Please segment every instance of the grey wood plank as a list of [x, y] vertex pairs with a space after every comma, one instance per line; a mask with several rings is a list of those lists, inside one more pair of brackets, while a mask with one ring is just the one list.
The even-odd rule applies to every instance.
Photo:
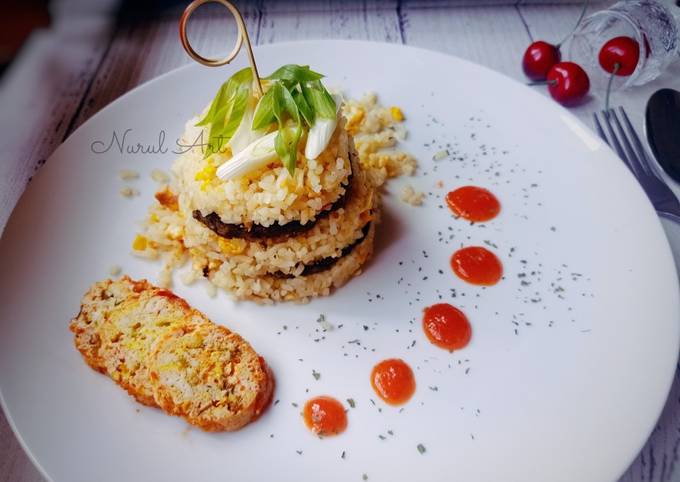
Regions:
[[[182, 65], [193, 62], [183, 49], [179, 41], [178, 24], [182, 9], [177, 8], [166, 12], [161, 16], [153, 19], [133, 17], [122, 22], [118, 27], [115, 37], [85, 98], [84, 104], [74, 124], [74, 129], [109, 103], [140, 84]], [[216, 57], [224, 55], [230, 51], [236, 39], [237, 28], [232, 16], [222, 7], [213, 4], [203, 6], [193, 15], [188, 24], [188, 36], [195, 49], [202, 55], [209, 57]], [[247, 6], [241, 9], [251, 38], [256, 38], [259, 29], [260, 11], [256, 6]]]
[[[582, 5], [547, 6], [531, 5], [523, 5], [518, 7], [518, 11], [526, 26], [529, 39], [525, 47], [533, 40], [543, 40], [555, 44], [562, 41], [572, 30], [582, 10]], [[602, 94], [592, 88], [588, 100], [579, 106], [573, 107], [569, 110], [590, 126], [592, 112], [602, 104]], [[562, 60], [574, 60], [569, 57], [568, 40], [561, 48]], [[548, 95], [546, 86], [535, 86], [534, 89], [543, 94]], [[589, 6], [587, 14], [604, 7], [605, 5], [596, 6]], [[522, 50], [519, 55], [523, 54]]]
[[319, 5], [314, 11], [305, 11], [293, 9], [278, 11], [263, 10], [259, 33], [256, 40], [258, 44], [265, 44], [283, 41], [309, 39], [335, 39], [333, 38], [372, 40], [400, 43], [402, 38], [399, 28], [399, 20], [396, 8], [368, 10], [345, 8], [342, 2], [332, 2], [323, 2], [325, 6], [322, 10]]
[[42, 482], [45, 480], [23, 450], [10, 428], [3, 412], [0, 410], [0, 481], [5, 482]]
[[[580, 6], [569, 6], [554, 7], [534, 6], [519, 6], [519, 11], [527, 26], [528, 31], [537, 39], [544, 39], [555, 42], [560, 40], [565, 34], [569, 33], [580, 11]], [[623, 106], [640, 136], [644, 131], [644, 113], [647, 100], [653, 92], [664, 87], [671, 87], [680, 90], [680, 62], [676, 62], [658, 78], [644, 85], [613, 92], [611, 98], [611, 106]], [[593, 83], [588, 101], [569, 110], [589, 126], [593, 125], [592, 117], [593, 113], [604, 108], [605, 89]], [[676, 195], [680, 197], [680, 184], [662, 174], [666, 182]], [[575, 60], [570, 58], [568, 41], [563, 49], [563, 60]], [[541, 86], [532, 87], [544, 95], [548, 95], [546, 87]], [[613, 3], [613, 0], [608, 0], [603, 5], [596, 8], [591, 7], [589, 11], [598, 10], [609, 3]], [[583, 66], [588, 70], [596, 67]], [[676, 240], [675, 236], [671, 234], [671, 240]]]
[[[0, 141], [0, 151], [5, 159], [0, 164], [0, 232], [4, 227], [7, 219], [33, 173], [63, 140], [69, 131], [73, 119], [111, 41], [110, 19], [90, 16], [86, 18], [71, 18], [58, 21], [51, 32], [39, 32], [33, 35], [29, 42], [3, 79], [0, 102], [3, 107], [0, 129], [6, 133]], [[8, 482], [38, 482], [44, 480], [20, 445], [10, 428], [4, 413], [0, 413], [0, 480]]]
[[286, 0], [263, 0], [260, 7], [262, 11], [268, 12], [269, 14], [288, 13], [292, 13], [307, 14], [317, 12], [324, 13], [344, 11], [360, 11], [373, 12], [377, 10], [395, 10], [400, 0], [298, 0], [294, 1]]
[[514, 6], [495, 6], [464, 7], [452, 9], [440, 7], [428, 8], [411, 7], [406, 4], [400, 11], [405, 43], [444, 52], [483, 64], [517, 79], [522, 79], [520, 56], [527, 44], [525, 28]]
[[[523, 5], [518, 8], [522, 18], [526, 24], [529, 34], [536, 40], [542, 39], [554, 43], [558, 42], [570, 32], [582, 8], [578, 5], [560, 6]], [[680, 88], [680, 67], [677, 62], [670, 69], [654, 81], [642, 86], [612, 93], [612, 105], [624, 107], [638, 131], [642, 133], [644, 109], [647, 98], [656, 90], [662, 87], [669, 87]], [[604, 89], [592, 85], [589, 101], [570, 110], [588, 125], [592, 125], [592, 113], [603, 108], [604, 104]], [[589, 13], [605, 7], [614, 1], [608, 0], [600, 5], [590, 6]], [[563, 60], [571, 60], [569, 52], [569, 42], [567, 41], [563, 49]], [[538, 86], [536, 90], [547, 95], [545, 88]]]
[[[451, 8], [457, 1], [444, 2], [388, 1], [372, 3], [328, 1], [316, 2], [305, 0], [306, 3], [264, 1], [244, 10], [251, 35], [260, 44], [287, 40], [321, 38], [353, 38], [408, 43], [454, 54], [489, 66], [518, 79], [523, 79], [520, 67], [521, 54], [530, 41], [515, 7], [471, 7]], [[41, 107], [35, 111], [61, 113], [71, 108], [71, 114], [81, 106], [73, 128], [109, 102], [136, 85], [180, 65], [191, 62], [177, 42], [177, 11], [143, 24], [131, 22], [121, 27], [89, 89], [81, 104], [82, 93], [90, 83], [87, 72], [91, 75], [97, 70], [98, 60], [94, 53], [91, 58], [96, 60], [83, 75], [81, 82], [66, 81], [65, 94], [52, 94], [55, 99], [73, 98], [65, 109], [56, 103], [52, 109]], [[680, 398], [680, 384], [676, 381], [669, 402], [650, 441], [631, 468], [621, 480], [626, 482], [679, 480], [677, 469], [680, 426], [677, 406]], [[10, 433], [4, 417], [0, 417], [0, 471], [5, 480], [33, 481], [42, 480]], [[531, 32], [538, 36], [557, 31], [571, 22], [567, 17], [580, 7], [523, 6], [519, 9]], [[204, 52], [215, 52], [225, 42], [225, 36], [234, 35], [234, 30], [225, 25], [224, 19], [205, 14], [198, 15], [190, 30], [193, 42]], [[43, 147], [34, 146], [35, 151], [50, 153], [69, 129], [68, 115], [51, 122], [59, 133], [45, 138]], [[65, 73], [71, 72], [74, 64], [69, 61], [63, 67]]]
[[[530, 38], [537, 40], [545, 40], [552, 43], [558, 43], [572, 30], [579, 16], [582, 9], [581, 1], [570, 5], [534, 5], [522, 4], [518, 6], [518, 11], [523, 20], [526, 24]], [[595, 5], [591, 4], [587, 7], [587, 14], [606, 7], [609, 4], [613, 3], [612, 0], [605, 0], [603, 3]]]
[[[451, 8], [481, 6], [511, 6], [531, 4], [537, 4], [555, 6], [553, 5], [576, 4], [582, 4], [581, 0], [403, 0], [403, 6], [409, 8]], [[608, 1], [610, 0], [591, 0], [590, 4], [595, 4]]]
[[[3, 80], [0, 103], [3, 107], [0, 128], [5, 134], [0, 141], [0, 150], [4, 159], [0, 164], [0, 231], [4, 226], [6, 221], [32, 174], [64, 139], [74, 116], [110, 42], [109, 20], [105, 19], [86, 18], [66, 20], [57, 24], [51, 32], [40, 32], [34, 35]], [[0, 413], [0, 480], [8, 482], [36, 482], [44, 480], [21, 447], [12, 432], [3, 413]]]
[[660, 418], [649, 439], [639, 454], [619, 482], [668, 482], [680, 480], [680, 471], [678, 465], [680, 461], [680, 367], [676, 372], [673, 385], [666, 404]]
[[3, 114], [0, 118], [0, 127], [5, 134], [0, 140], [0, 151], [6, 160], [0, 163], [0, 232], [32, 173], [64, 139], [72, 119], [110, 41], [109, 23], [96, 20], [85, 20], [74, 25], [68, 22], [59, 25], [55, 31], [35, 34], [3, 79], [0, 100]]

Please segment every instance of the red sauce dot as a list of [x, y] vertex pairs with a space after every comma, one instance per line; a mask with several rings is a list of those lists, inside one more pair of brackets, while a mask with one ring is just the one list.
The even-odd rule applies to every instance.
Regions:
[[501, 279], [503, 272], [503, 268], [499, 259], [490, 251], [482, 247], [473, 246], [460, 249], [454, 253], [451, 259], [451, 266], [455, 274], [465, 281], [469, 283], [477, 285], [490, 286], [495, 284]]
[[467, 318], [463, 312], [448, 303], [441, 303], [425, 308], [423, 319], [423, 328], [426, 335], [430, 342], [441, 348], [451, 351], [463, 348], [470, 342], [472, 332], [470, 324]]
[[481, 222], [490, 220], [497, 216], [501, 208], [500, 202], [489, 190], [475, 186], [464, 186], [448, 193], [446, 196], [446, 201], [453, 214], [473, 222]]
[[382, 361], [375, 366], [371, 373], [371, 385], [379, 397], [387, 403], [391, 405], [401, 405], [407, 402], [411, 397], [415, 391], [415, 379], [411, 368], [402, 359], [388, 359]]
[[325, 436], [341, 434], [346, 428], [347, 424], [347, 419], [345, 410], [341, 403], [332, 397], [326, 396], [318, 396], [307, 401], [303, 410], [303, 417], [306, 425], [314, 434]]

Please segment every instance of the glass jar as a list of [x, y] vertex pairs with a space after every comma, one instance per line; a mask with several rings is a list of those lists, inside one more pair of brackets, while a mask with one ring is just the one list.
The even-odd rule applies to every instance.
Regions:
[[608, 8], [594, 13], [585, 18], [570, 39], [568, 48], [569, 59], [580, 64], [587, 72], [594, 86], [604, 89], [611, 75], [599, 66], [598, 56], [601, 48], [610, 39], [621, 36], [626, 36], [635, 39], [640, 47], [640, 54], [637, 66], [631, 76], [617, 76], [614, 80], [612, 88], [617, 89], [644, 84], [658, 77], [678, 56], [678, 25], [674, 16], [666, 6], [656, 0], [623, 0]]

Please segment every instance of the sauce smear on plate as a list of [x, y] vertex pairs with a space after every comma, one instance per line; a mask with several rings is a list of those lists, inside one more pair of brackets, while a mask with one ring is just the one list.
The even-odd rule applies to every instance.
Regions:
[[303, 410], [303, 417], [306, 425], [314, 434], [325, 436], [341, 434], [346, 428], [347, 424], [347, 419], [345, 410], [341, 403], [332, 397], [326, 396], [318, 396], [307, 401]]
[[387, 359], [378, 363], [373, 369], [371, 373], [371, 385], [380, 398], [390, 405], [401, 405], [407, 402], [411, 397], [415, 391], [415, 379], [411, 368], [402, 359]]
[[471, 325], [463, 312], [448, 303], [439, 303], [426, 308], [425, 307], [423, 319], [423, 329], [427, 337], [431, 343], [441, 348], [451, 351], [463, 348], [469, 343], [472, 333]]
[[501, 279], [503, 272], [502, 264], [495, 254], [485, 248], [477, 246], [473, 246], [460, 249], [454, 253], [451, 259], [451, 266], [455, 274], [465, 281], [472, 284], [486, 286], [490, 286], [495, 284]]
[[481, 222], [490, 220], [497, 216], [500, 211], [501, 207], [500, 203], [493, 193], [483, 188], [475, 186], [464, 186], [450, 192], [446, 196], [446, 201], [449, 207], [455, 216], [461, 217], [467, 220], [475, 222]]

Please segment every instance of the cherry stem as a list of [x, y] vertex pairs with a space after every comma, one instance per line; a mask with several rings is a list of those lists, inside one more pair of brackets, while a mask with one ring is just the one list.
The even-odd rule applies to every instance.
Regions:
[[587, 9], [589, 5], [589, 0], [584, 0], [581, 12], [576, 23], [572, 29], [567, 36], [555, 46], [559, 49], [563, 43], [567, 41], [576, 31], [578, 27], [582, 21], [586, 13]]
[[537, 81], [532, 81], [527, 83], [526, 85], [530, 86], [545, 85], [549, 85], [553, 86], [557, 84], [557, 80], [541, 80]]
[[621, 64], [617, 62], [614, 64], [614, 68], [611, 73], [609, 79], [606, 92], [605, 105], [605, 112], [609, 112], [610, 100], [610, 96], [613, 80], [616, 75], [620, 69]]

